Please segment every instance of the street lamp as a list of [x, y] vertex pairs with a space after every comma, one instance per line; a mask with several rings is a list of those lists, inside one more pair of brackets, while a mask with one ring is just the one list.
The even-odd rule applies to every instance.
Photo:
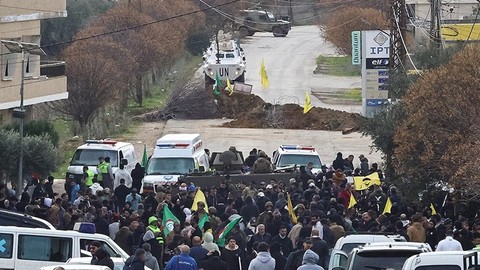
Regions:
[[20, 107], [13, 110], [13, 118], [19, 118], [20, 123], [19, 127], [20, 139], [20, 154], [18, 167], [18, 171], [17, 188], [16, 192], [17, 197], [21, 196], [23, 188], [23, 136], [24, 120], [26, 112], [24, 108], [24, 91], [25, 69], [25, 57], [27, 54], [38, 55], [42, 56], [47, 54], [40, 48], [39, 44], [32, 43], [20, 42], [8, 40], [0, 40], [11, 53], [21, 53], [21, 73], [20, 96]]

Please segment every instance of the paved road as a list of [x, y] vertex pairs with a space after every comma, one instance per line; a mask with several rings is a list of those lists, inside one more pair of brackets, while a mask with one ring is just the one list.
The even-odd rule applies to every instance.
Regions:
[[[319, 74], [312, 74], [316, 67], [316, 58], [320, 55], [335, 55], [335, 48], [321, 37], [320, 29], [316, 26], [299, 26], [293, 28], [285, 38], [276, 38], [270, 33], [256, 33], [253, 37], [249, 37], [242, 41], [247, 59], [247, 66], [246, 83], [253, 85], [253, 93], [263, 98], [266, 102], [275, 103], [295, 103], [303, 106], [306, 91], [310, 92], [321, 91], [335, 91], [339, 89], [361, 87], [361, 81], [359, 77], [338, 77]], [[312, 96], [312, 105], [319, 107], [323, 107], [351, 112], [361, 112], [361, 106], [326, 104]], [[264, 60], [270, 83], [270, 87], [265, 91], [261, 86], [259, 72], [262, 59]]]
[[[280, 144], [296, 144], [315, 147], [321, 156], [324, 163], [331, 164], [335, 158], [337, 152], [341, 152], [345, 155], [352, 154], [356, 156], [363, 154], [368, 158], [370, 162], [381, 162], [381, 152], [370, 152], [371, 139], [358, 133], [344, 135], [340, 132], [313, 130], [271, 129], [231, 128], [223, 128], [218, 126], [231, 120], [212, 119], [214, 120], [169, 120], [162, 131], [162, 134], [175, 133], [197, 133], [201, 134], [205, 147], [213, 151], [225, 151], [231, 146], [235, 146], [238, 150], [243, 151], [246, 155], [252, 148], [263, 149], [269, 156]], [[148, 152], [153, 151], [153, 143], [148, 150]]]

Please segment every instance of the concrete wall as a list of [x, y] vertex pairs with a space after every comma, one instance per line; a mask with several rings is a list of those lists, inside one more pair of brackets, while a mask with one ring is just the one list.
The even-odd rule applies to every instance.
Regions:
[[[66, 17], [66, 0], [0, 0], [0, 39], [5, 40], [14, 40], [20, 42], [26, 42], [39, 44], [40, 40], [40, 20], [45, 18]], [[22, 70], [21, 66], [22, 58], [20, 53], [12, 53], [2, 44], [0, 44], [0, 69], [2, 72], [0, 75], [0, 123], [4, 124], [9, 122], [11, 113], [9, 109], [18, 107], [20, 103], [20, 89], [22, 74]], [[68, 98], [66, 76], [59, 76], [50, 78], [40, 77], [40, 56], [34, 55], [28, 55], [27, 60], [29, 73], [25, 72], [24, 105], [30, 105]], [[4, 75], [8, 64], [8, 76]]]
[[66, 17], [66, 0], [0, 0], [0, 22], [24, 20], [44, 19], [48, 18], [61, 17]]

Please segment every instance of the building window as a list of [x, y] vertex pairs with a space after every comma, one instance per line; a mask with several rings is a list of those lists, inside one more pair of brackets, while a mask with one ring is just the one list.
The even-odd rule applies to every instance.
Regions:
[[[1, 75], [1, 79], [4, 80], [12, 80], [15, 74], [15, 70], [17, 66], [18, 63], [20, 63], [20, 54], [12, 53], [7, 49], [7, 47], [2, 44], [0, 44], [0, 59]], [[15, 40], [13, 39], [6, 39], [9, 40]], [[14, 41], [18, 41], [20, 40], [16, 40]]]
[[[27, 51], [25, 54], [25, 60], [24, 73], [25, 77], [31, 77], [35, 76], [37, 70], [40, 64], [40, 56], [36, 55], [29, 54]], [[40, 44], [40, 36], [36, 35], [32, 35], [34, 36], [23, 36], [22, 39], [23, 42], [38, 44]]]

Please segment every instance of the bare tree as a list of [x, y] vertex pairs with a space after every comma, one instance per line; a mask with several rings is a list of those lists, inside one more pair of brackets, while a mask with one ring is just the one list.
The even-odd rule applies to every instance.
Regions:
[[[120, 93], [128, 87], [129, 81], [129, 76], [124, 76], [134, 69], [135, 62], [124, 48], [114, 43], [100, 42], [90, 41], [78, 42], [66, 49], [64, 53], [64, 58], [68, 64], [66, 70], [68, 83], [67, 87], [69, 94], [68, 99], [52, 103], [50, 106], [54, 109], [70, 117], [79, 123], [83, 137], [88, 138], [88, 125], [100, 108], [113, 103], [119, 100]], [[123, 62], [117, 62], [119, 58], [123, 59]]]

